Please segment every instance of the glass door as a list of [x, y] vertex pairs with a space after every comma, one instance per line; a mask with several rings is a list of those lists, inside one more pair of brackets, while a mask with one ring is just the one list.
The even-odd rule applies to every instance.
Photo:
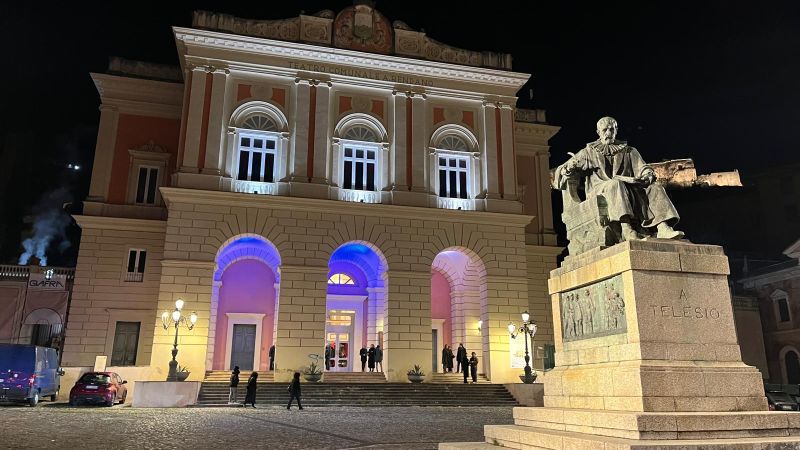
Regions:
[[333, 350], [329, 354], [329, 371], [350, 372], [353, 370], [352, 365], [352, 348], [351, 341], [353, 334], [354, 311], [333, 310], [329, 310], [326, 325], [326, 345]]

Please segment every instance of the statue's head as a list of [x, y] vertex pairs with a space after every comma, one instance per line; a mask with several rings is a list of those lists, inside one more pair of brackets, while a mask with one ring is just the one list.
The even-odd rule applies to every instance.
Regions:
[[597, 133], [601, 141], [605, 144], [610, 144], [614, 142], [616, 137], [618, 127], [617, 122], [614, 118], [607, 116], [598, 120], [597, 125]]

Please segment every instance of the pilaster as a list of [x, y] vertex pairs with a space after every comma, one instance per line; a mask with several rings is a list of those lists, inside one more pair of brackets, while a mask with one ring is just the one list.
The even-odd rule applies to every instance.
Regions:
[[116, 106], [104, 105], [99, 106], [100, 114], [100, 120], [98, 130], [91, 183], [88, 196], [87, 201], [105, 202], [107, 198], [113, 161], [119, 116], [119, 111]]

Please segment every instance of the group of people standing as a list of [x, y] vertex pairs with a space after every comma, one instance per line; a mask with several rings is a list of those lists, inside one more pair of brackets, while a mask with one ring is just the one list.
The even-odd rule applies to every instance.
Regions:
[[[250, 405], [255, 408], [257, 386], [258, 372], [253, 371], [247, 381], [245, 398], [242, 406]], [[295, 372], [291, 383], [288, 387], [289, 396], [290, 396], [287, 406], [287, 410], [291, 408], [292, 401], [296, 398], [299, 409], [303, 409], [300, 400], [301, 393], [300, 378], [300, 372]], [[237, 404], [238, 389], [240, 369], [239, 366], [235, 366], [231, 373], [229, 388], [229, 404]]]
[[443, 372], [453, 372], [454, 359], [456, 362], [456, 373], [463, 372], [464, 384], [468, 383], [468, 378], [471, 374], [472, 383], [477, 383], [477, 373], [478, 359], [474, 351], [469, 358], [467, 350], [461, 342], [455, 354], [454, 354], [450, 345], [445, 344], [443, 349], [441, 362], [443, 367]]
[[383, 359], [383, 351], [379, 345], [377, 346], [371, 344], [369, 349], [363, 346], [362, 347], [359, 353], [361, 362], [361, 369], [364, 373], [366, 364], [369, 368], [369, 372], [373, 372], [377, 369], [378, 373], [383, 371], [382, 361]]

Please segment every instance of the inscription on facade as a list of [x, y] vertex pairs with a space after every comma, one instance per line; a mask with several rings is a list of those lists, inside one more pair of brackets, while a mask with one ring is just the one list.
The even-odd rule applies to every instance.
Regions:
[[363, 78], [389, 82], [394, 83], [421, 86], [434, 86], [433, 81], [425, 78], [395, 74], [383, 73], [366, 69], [337, 67], [323, 64], [309, 63], [299, 63], [289, 61], [288, 66], [292, 69], [303, 71], [315, 72]]
[[562, 292], [560, 298], [560, 310], [563, 341], [567, 342], [611, 335], [625, 333], [627, 328], [621, 276], [618, 275], [609, 279], [568, 291]]

